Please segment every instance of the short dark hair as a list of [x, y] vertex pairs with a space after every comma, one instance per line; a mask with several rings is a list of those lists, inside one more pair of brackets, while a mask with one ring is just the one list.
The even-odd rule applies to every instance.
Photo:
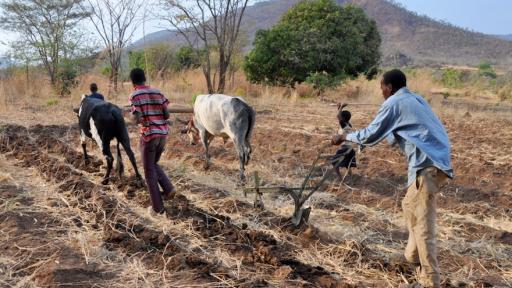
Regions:
[[91, 83], [90, 86], [90, 91], [93, 92], [93, 93], [98, 91], [98, 87], [96, 83]]
[[397, 69], [392, 69], [394, 70], [387, 71], [383, 76], [383, 80], [384, 84], [389, 85], [389, 83], [392, 87], [392, 91], [395, 92], [402, 88], [407, 86], [407, 83], [406, 76], [401, 70]]
[[133, 84], [138, 85], [144, 84], [146, 82], [146, 78], [144, 70], [140, 68], [135, 68], [131, 70], [130, 74], [130, 78]]
[[340, 110], [338, 113], [337, 117], [341, 128], [345, 128], [346, 126], [350, 126], [351, 114], [349, 111], [345, 110]]

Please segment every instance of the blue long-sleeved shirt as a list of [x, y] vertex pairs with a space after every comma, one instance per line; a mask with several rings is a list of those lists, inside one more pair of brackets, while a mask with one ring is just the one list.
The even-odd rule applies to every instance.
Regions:
[[446, 130], [439, 119], [432, 110], [426, 101], [420, 96], [409, 91], [409, 88], [404, 87], [384, 101], [374, 120], [371, 122], [367, 128], [348, 134], [346, 140], [365, 146], [372, 146], [385, 139], [392, 145], [397, 143], [407, 158], [408, 164], [408, 186], [414, 183], [418, 171], [424, 168], [432, 166], [436, 167], [444, 172], [448, 177], [453, 178], [454, 174], [451, 164], [451, 145]]

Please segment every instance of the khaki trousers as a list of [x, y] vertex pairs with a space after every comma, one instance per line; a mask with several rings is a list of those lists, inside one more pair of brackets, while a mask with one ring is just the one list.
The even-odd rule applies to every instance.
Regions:
[[440, 287], [440, 272], [437, 259], [436, 234], [436, 197], [441, 187], [447, 179], [446, 174], [434, 167], [429, 167], [419, 171], [415, 183], [410, 186], [402, 202], [404, 216], [408, 226], [409, 236], [404, 255], [409, 262], [421, 264], [421, 268], [418, 283], [426, 287]]

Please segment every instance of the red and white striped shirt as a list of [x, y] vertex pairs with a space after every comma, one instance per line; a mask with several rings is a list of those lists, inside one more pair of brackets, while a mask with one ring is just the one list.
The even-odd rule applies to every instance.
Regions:
[[139, 112], [141, 115], [141, 135], [146, 143], [147, 142], [158, 137], [166, 137], [168, 133], [168, 125], [167, 121], [164, 117], [164, 109], [167, 109], [169, 101], [159, 90], [146, 86], [136, 86], [134, 91], [130, 97], [131, 113]]

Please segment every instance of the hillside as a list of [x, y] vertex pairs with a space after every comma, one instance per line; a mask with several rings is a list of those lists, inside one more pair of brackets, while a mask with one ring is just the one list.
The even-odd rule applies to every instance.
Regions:
[[[505, 66], [512, 64], [512, 43], [489, 35], [469, 31], [416, 14], [398, 5], [386, 0], [336, 0], [340, 4], [352, 3], [361, 6], [371, 18], [377, 22], [383, 41], [382, 47], [383, 65], [434, 65], [443, 64], [476, 65], [484, 59], [488, 59], [498, 65]], [[280, 16], [299, 0], [272, 0], [255, 4], [247, 9], [245, 20], [242, 28], [250, 39], [246, 49], [249, 49], [255, 34], [257, 30], [269, 28], [279, 20]], [[146, 36], [146, 45], [165, 42], [177, 45], [183, 43], [182, 38], [173, 31], [160, 31]], [[133, 48], [138, 49], [144, 46], [144, 42], [140, 40], [134, 43]]]
[[512, 34], [508, 34], [504, 35], [493, 35], [496, 37], [500, 39], [506, 40], [508, 41], [512, 41]]

